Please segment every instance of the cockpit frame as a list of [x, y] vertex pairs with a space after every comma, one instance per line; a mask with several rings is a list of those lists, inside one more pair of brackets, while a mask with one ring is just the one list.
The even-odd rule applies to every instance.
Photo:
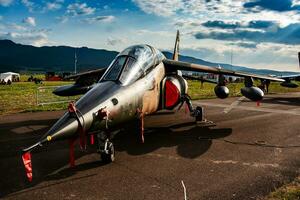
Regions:
[[129, 85], [145, 76], [147, 74], [157, 65], [165, 58], [161, 52], [148, 45], [136, 45], [127, 48], [123, 51], [119, 53], [102, 77], [98, 82], [111, 81], [115, 81], [124, 86]]

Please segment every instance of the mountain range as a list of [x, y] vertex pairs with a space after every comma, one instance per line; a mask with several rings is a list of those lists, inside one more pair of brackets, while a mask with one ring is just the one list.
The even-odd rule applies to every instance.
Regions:
[[[77, 67], [78, 71], [85, 71], [98, 68], [107, 67], [118, 53], [117, 51], [110, 51], [103, 49], [95, 49], [84, 47], [77, 48], [66, 46], [49, 46], [37, 47], [29, 45], [17, 44], [10, 40], [0, 40], [0, 72], [13, 71], [17, 72], [22, 71], [44, 72], [49, 71], [74, 71], [75, 53], [76, 51], [77, 63]], [[219, 65], [223, 68], [232, 70], [248, 72], [260, 74], [285, 75], [296, 74], [293, 72], [288, 72], [286, 71], [282, 72], [264, 69], [255, 69], [239, 66], [234, 66], [227, 64], [209, 62], [201, 59], [188, 56], [180, 55], [179, 60], [204, 65], [215, 67]], [[164, 51], [164, 55], [168, 58], [172, 58], [172, 53]]]

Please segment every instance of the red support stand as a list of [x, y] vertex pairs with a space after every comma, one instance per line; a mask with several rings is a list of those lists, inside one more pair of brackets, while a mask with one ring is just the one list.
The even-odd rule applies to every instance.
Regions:
[[256, 104], [258, 108], [260, 105], [260, 101], [256, 101], [258, 102]]
[[91, 134], [90, 137], [90, 144], [93, 145], [94, 143], [94, 134]]

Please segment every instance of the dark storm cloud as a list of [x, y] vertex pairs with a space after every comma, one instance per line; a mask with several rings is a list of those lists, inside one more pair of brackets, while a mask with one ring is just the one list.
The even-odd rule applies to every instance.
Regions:
[[244, 7], [245, 8], [250, 9], [254, 8], [258, 8], [261, 10], [271, 10], [281, 12], [296, 10], [299, 10], [300, 12], [300, 7], [298, 6], [293, 6], [292, 0], [253, 0], [249, 2], [248, 2], [243, 5]]
[[250, 21], [248, 25], [248, 28], [260, 29], [264, 29], [274, 26], [278, 26], [275, 22], [271, 21], [264, 21], [258, 20], [260, 21]]
[[231, 44], [233, 45], [245, 48], [251, 49], [255, 49], [257, 46], [257, 44], [256, 43], [252, 43], [238, 42], [239, 43], [235, 43]]
[[245, 24], [243, 24], [239, 22], [227, 22], [221, 21], [215, 20], [217, 21], [209, 21], [202, 23], [202, 26], [209, 28], [213, 28], [228, 29], [248, 28], [261, 29], [266, 29], [273, 26], [278, 26], [275, 22], [271, 21], [260, 21], [262, 20], [256, 21], [250, 21], [249, 23]]
[[253, 31], [234, 29], [229, 32], [223, 33], [225, 32], [220, 32], [214, 31], [207, 33], [199, 32], [194, 35], [196, 39], [214, 39], [218, 40], [235, 41], [246, 41], [258, 43], [262, 42], [266, 42], [284, 44], [288, 44], [293, 45], [300, 44], [300, 23], [296, 23], [298, 24], [290, 24], [290, 25], [283, 28], [278, 27], [278, 28], [272, 31]]
[[210, 28], [216, 28], [229, 29], [233, 29], [240, 28], [241, 26], [241, 24], [237, 22], [233, 22], [229, 23], [228, 22], [220, 21], [216, 20], [218, 21], [208, 21], [202, 24], [204, 26]]

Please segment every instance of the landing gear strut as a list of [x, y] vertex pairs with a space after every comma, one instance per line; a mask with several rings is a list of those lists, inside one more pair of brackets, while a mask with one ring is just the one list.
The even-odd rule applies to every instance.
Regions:
[[102, 132], [97, 135], [98, 141], [98, 151], [103, 162], [106, 163], [110, 163], [114, 161], [115, 159], [115, 152], [113, 143], [110, 138], [110, 134], [106, 134]]
[[182, 103], [179, 108], [179, 110], [182, 106], [184, 102], [186, 103], [190, 112], [190, 115], [195, 118], [195, 122], [199, 125], [206, 127], [215, 126], [214, 122], [210, 121], [206, 119], [205, 120], [204, 113], [204, 108], [200, 106], [198, 106], [194, 109], [192, 105], [191, 98], [186, 94], [181, 97], [181, 99]]
[[186, 103], [188, 107], [190, 114], [193, 117], [195, 117], [195, 121], [198, 122], [202, 122], [206, 121], [204, 117], [204, 111], [203, 107], [198, 106], [194, 109], [192, 104], [191, 99], [189, 95], [186, 94], [181, 97], [182, 104], [180, 106], [178, 110], [182, 107], [183, 103]]

